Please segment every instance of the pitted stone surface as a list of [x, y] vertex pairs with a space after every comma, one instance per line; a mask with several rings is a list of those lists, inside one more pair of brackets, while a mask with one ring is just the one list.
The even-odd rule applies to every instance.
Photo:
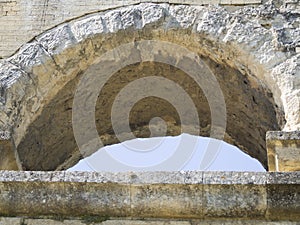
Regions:
[[6, 131], [0, 131], [0, 140], [9, 140], [11, 136], [10, 132]]
[[242, 172], [206, 172], [204, 173], [203, 182], [205, 184], [255, 184], [262, 185], [266, 184], [267, 180], [267, 175], [266, 173], [262, 173]]
[[[179, 172], [107, 173], [81, 173], [59, 172], [23, 172], [1, 171], [0, 176], [0, 215], [15, 216], [25, 216], [38, 218], [44, 216], [59, 218], [62, 224], [65, 219], [67, 225], [69, 219], [82, 218], [74, 222], [80, 223], [87, 219], [91, 221], [108, 220], [112, 218], [120, 218], [120, 222], [129, 223], [121, 218], [128, 217], [139, 219], [144, 218], [162, 218], [176, 222], [176, 218], [185, 219], [197, 224], [197, 220], [190, 221], [192, 219], [205, 219], [209, 225], [209, 219], [218, 221], [227, 218], [222, 222], [230, 224], [233, 217], [237, 222], [241, 219], [248, 220], [253, 219], [283, 221], [290, 219], [292, 221], [299, 221], [299, 193], [300, 177], [299, 173], [244, 173], [232, 172], [228, 173], [220, 172]], [[27, 221], [33, 224], [39, 222], [43, 223], [47, 221], [55, 223], [50, 220], [32, 220]], [[204, 183], [191, 179], [204, 176]], [[254, 178], [258, 182], [253, 182]], [[188, 173], [189, 179], [186, 179]]]
[[[298, 222], [284, 221], [277, 222], [257, 220], [172, 220], [150, 219], [136, 220], [132, 219], [108, 220], [101, 222], [92, 222], [91, 224], [92, 219], [83, 220], [77, 219], [78, 220], [72, 219], [46, 219], [34, 219], [12, 218], [0, 218], [1, 225], [18, 225], [21, 223], [26, 223], [26, 225], [85, 225], [89, 224], [98, 225], [149, 225], [147, 224], [154, 225], [221, 225], [219, 224], [228, 225], [251, 225], [255, 224], [268, 225], [298, 225]], [[97, 219], [100, 221], [102, 219]]]
[[267, 142], [268, 160], [269, 171], [300, 171], [300, 132], [298, 131], [290, 132], [274, 131], [272, 132], [267, 132], [266, 138]]
[[[46, 107], [52, 100], [59, 101], [57, 95], [63, 95], [60, 91], [65, 90], [66, 86], [91, 65], [97, 57], [109, 50], [122, 44], [142, 39], [154, 39], [173, 42], [194, 50], [199, 54], [227, 68], [232, 68], [235, 72], [246, 76], [244, 91], [249, 87], [257, 89], [243, 95], [250, 97], [260, 92], [261, 96], [253, 96], [253, 100], [245, 99], [229, 100], [227, 107], [231, 110], [237, 106], [232, 102], [239, 102], [252, 101], [242, 105], [238, 116], [246, 114], [245, 118], [235, 119], [236, 112], [230, 112], [232, 121], [242, 124], [246, 121], [250, 121], [246, 130], [250, 127], [253, 136], [261, 141], [255, 141], [257, 145], [256, 150], [249, 150], [256, 144], [243, 140], [239, 140], [236, 130], [245, 130], [233, 126], [229, 128], [228, 139], [251, 155], [258, 158], [266, 165], [266, 158], [264, 137], [266, 130], [276, 130], [284, 128], [285, 131], [299, 129], [299, 66], [296, 66], [300, 55], [294, 51], [299, 44], [298, 36], [299, 32], [297, 10], [289, 11], [291, 4], [266, 2], [262, 5], [237, 7], [175, 5], [166, 3], [158, 4], [144, 3], [91, 14], [58, 26], [39, 35], [31, 42], [23, 47], [11, 58], [1, 61], [1, 101], [0, 130], [14, 130], [12, 138], [17, 147], [22, 141], [27, 142], [26, 133], [31, 125], [35, 130], [37, 126], [31, 124], [43, 114]], [[73, 138], [70, 130], [65, 130], [63, 134], [70, 143], [64, 155], [59, 149], [58, 160], [52, 160], [55, 166], [43, 165], [39, 169], [51, 170], [70, 166], [79, 158]], [[258, 119], [248, 118], [251, 114], [244, 108], [255, 107], [259, 100], [259, 111], [266, 110], [261, 116], [265, 120], [260, 123]], [[35, 135], [36, 143], [40, 143], [38, 135], [42, 132], [38, 130], [29, 132]], [[244, 96], [239, 93], [234, 94], [225, 86], [228, 96]], [[68, 99], [63, 99], [70, 104], [72, 92], [71, 87], [68, 91]], [[24, 169], [34, 169], [33, 164], [23, 164]], [[32, 149], [38, 146], [26, 146], [22, 145], [21, 149]], [[267, 123], [264, 128], [257, 130], [256, 127]], [[113, 138], [107, 144], [116, 143]], [[24, 150], [22, 155], [31, 155]], [[25, 159], [20, 156], [21, 165]], [[246, 134], [239, 134], [245, 137], [250, 135]], [[49, 142], [42, 139], [43, 144]], [[65, 128], [70, 126], [64, 123]], [[54, 145], [53, 142], [45, 145]], [[252, 124], [257, 121], [259, 125]], [[53, 135], [58, 132], [53, 130]], [[284, 112], [286, 123], [283, 117]], [[48, 114], [43, 115], [49, 118]]]
[[287, 140], [285, 141], [294, 140], [300, 140], [300, 131], [287, 132], [281, 131], [282, 132], [278, 131], [269, 131], [271, 132], [267, 132], [266, 137], [269, 140]]
[[289, 172], [291, 173], [283, 172], [272, 172], [267, 174], [267, 184], [300, 184], [300, 172]]
[[[178, 172], [171, 173], [165, 172], [146, 172], [148, 173], [140, 172], [135, 172], [130, 175], [131, 181], [131, 183], [138, 184], [176, 184], [176, 183], [180, 184], [181, 183], [185, 183], [185, 178], [184, 174], [186, 173]], [[202, 174], [200, 174], [200, 177], [202, 177]]]
[[0, 224], [3, 225], [20, 225], [21, 221], [21, 219], [19, 218], [12, 218], [6, 217], [8, 218], [0, 217]]
[[[248, 121], [247, 126], [259, 149], [250, 149], [254, 142], [247, 143], [247, 134], [231, 125], [226, 138], [246, 151], [265, 163], [264, 138], [266, 130], [278, 130], [291, 131], [300, 129], [300, 55], [299, 0], [276, 1], [256, 0], [169, 1], [156, 4], [139, 1], [108, 1], [101, 6], [92, 0], [79, 7], [77, 0], [73, 2], [68, 14], [58, 19], [51, 11], [57, 12], [56, 2], [44, 4], [43, 10], [32, 0], [32, 10], [38, 11], [38, 25], [29, 21], [31, 17], [21, 16], [21, 11], [30, 8], [25, 0], [18, 0], [10, 2], [0, 2], [0, 26], [9, 29], [3, 34], [0, 29], [0, 43], [12, 43], [7, 37], [16, 31], [25, 33], [13, 39], [14, 45], [0, 46], [0, 54], [8, 56], [22, 44], [36, 36], [33, 40], [19, 49], [12, 57], [0, 61], [0, 140], [16, 145], [18, 153], [13, 163], [24, 169], [37, 169], [33, 163], [42, 164], [38, 169], [64, 169], [80, 159], [71, 133], [67, 117], [63, 117], [50, 127], [37, 125], [46, 124], [62, 112], [52, 114], [47, 111], [56, 107], [70, 111], [73, 90], [78, 78], [99, 56], [119, 45], [145, 39], [152, 39], [172, 42], [185, 46], [207, 60], [211, 67], [220, 66], [219, 74], [224, 73], [228, 82], [236, 84], [242, 92], [237, 94], [225, 85], [226, 95], [239, 97], [227, 102], [231, 118], [236, 124], [243, 124]], [[96, 224], [174, 224], [288, 224], [298, 224], [300, 205], [300, 172], [288, 173], [184, 172], [133, 173], [25, 172], [0, 171], [0, 215], [15, 216], [61, 216], [56, 220], [0, 217], [0, 225], [13, 224], [86, 224], [92, 221]], [[294, 143], [299, 140], [298, 132], [267, 134], [269, 140], [278, 140], [286, 149], [286, 143], [280, 142], [287, 139]], [[107, 220], [107, 217], [136, 218], [153, 217], [151, 221], [131, 220]], [[262, 122], [250, 116], [258, 103]], [[75, 146], [69, 145], [54, 135], [58, 131]], [[49, 157], [49, 151], [43, 152], [45, 156], [37, 156], [39, 151], [49, 150], [49, 146], [54, 146], [53, 157]], [[87, 215], [104, 215], [99, 218], [73, 219]], [[114, 143], [116, 138], [104, 133], [108, 144]], [[136, 133], [144, 135], [144, 127], [140, 126]], [[239, 107], [241, 118], [231, 110]], [[134, 72], [138, 65], [123, 69]], [[171, 120], [174, 134], [179, 130]], [[165, 68], [156, 64], [154, 72]], [[43, 130], [50, 134], [40, 139]], [[55, 146], [49, 139], [50, 135], [59, 146]], [[110, 8], [115, 8], [92, 14], [88, 13]], [[14, 21], [14, 25], [8, 26], [8, 21]], [[130, 3], [135, 5], [116, 8]], [[146, 66], [152, 71], [149, 65], [141, 64], [140, 67]], [[60, 122], [62, 127], [53, 129]], [[177, 222], [173, 217], [185, 220]], [[170, 218], [163, 221], [154, 218]], [[33, 23], [34, 31], [28, 30]], [[240, 6], [246, 4], [259, 4], [259, 5]], [[249, 96], [250, 100], [240, 96]], [[253, 111], [247, 112], [248, 106]], [[122, 71], [121, 75], [129, 75]], [[36, 122], [41, 117], [41, 123]]]
[[[0, 57], [6, 57], [10, 55], [23, 44], [27, 42], [40, 33], [66, 21], [76, 18], [89, 13], [104, 10], [111, 9], [123, 6], [127, 6], [141, 3], [142, 2], [149, 2], [162, 3], [204, 5], [213, 4], [234, 5], [261, 4], [261, 0], [211, 0], [180, 0], [160, 1], [156, 0], [152, 1], [130, 0], [92, 0], [87, 3], [79, 0], [69, 1], [66, 0], [62, 1], [48, 2], [44, 4], [37, 0], [25, 1], [27, 0], [16, 0], [12, 1], [0, 1], [0, 22], [1, 26], [0, 33], [0, 38], [2, 41], [0, 45]], [[292, 5], [289, 10], [295, 10]]]
[[[93, 225], [149, 225], [147, 224], [154, 225], [221, 225], [219, 224], [228, 225], [251, 225], [255, 224], [268, 225], [298, 225], [298, 222], [284, 221], [277, 222], [257, 220], [176, 220], [164, 220], [148, 219], [138, 220], [130, 219], [132, 220], [126, 219], [115, 220], [108, 220], [101, 222], [92, 222]], [[18, 225], [21, 223], [26, 223], [26, 225], [84, 225], [91, 224], [92, 219], [83, 220], [67, 219], [34, 219], [12, 218], [0, 218], [1, 225]], [[98, 219], [100, 221], [102, 220]]]

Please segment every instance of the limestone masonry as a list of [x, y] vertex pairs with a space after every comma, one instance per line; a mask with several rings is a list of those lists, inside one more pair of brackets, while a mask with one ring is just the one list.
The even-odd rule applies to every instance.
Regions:
[[[172, 224], [299, 224], [300, 216], [300, 141], [300, 0], [185, 0], [154, 1], [128, 0], [93, 0], [87, 1], [73, 0], [0, 0], [0, 217], [0, 225], [13, 224]], [[259, 161], [270, 172], [264, 173], [212, 172], [104, 173], [69, 173], [62, 171], [74, 165], [82, 158], [99, 148], [99, 141], [105, 146], [133, 138], [129, 134], [139, 137], [149, 137], [152, 133], [163, 129], [158, 123], [149, 124], [154, 117], [162, 117], [166, 126], [166, 135], [179, 135], [183, 130], [191, 134], [214, 137], [221, 133], [225, 141], [236, 146]], [[174, 82], [188, 95], [194, 107], [185, 107], [186, 99], [182, 98], [179, 103], [182, 110], [178, 112], [176, 105], [156, 96], [147, 96], [133, 105], [127, 117], [118, 113], [112, 120], [114, 104], [121, 91], [140, 78], [148, 78], [152, 76], [160, 77]], [[189, 75], [198, 71], [202, 86]], [[221, 95], [216, 97], [217, 89], [210, 85], [213, 80], [221, 91]], [[139, 85], [131, 85], [132, 94], [141, 89]], [[200, 124], [190, 119], [193, 109]], [[91, 86], [79, 91], [83, 81]], [[156, 94], [167, 92], [169, 87], [162, 87]], [[89, 94], [90, 88], [101, 89], [96, 93]], [[85, 108], [92, 98], [93, 109]], [[194, 62], [199, 62], [200, 68], [195, 71]], [[93, 83], [97, 74], [101, 79]], [[124, 139], [119, 141], [118, 135], [123, 135]], [[131, 104], [132, 98], [124, 98]], [[120, 129], [114, 129], [114, 121]], [[188, 120], [182, 121], [182, 114]], [[75, 121], [81, 121], [77, 127]], [[5, 170], [21, 170], [16, 172]]]
[[[28, 224], [149, 224], [181, 224], [185, 225], [204, 224], [286, 224], [290, 225], [299, 224], [300, 197], [299, 192], [299, 172], [287, 173], [207, 172], [179, 172], [117, 173], [47, 172], [1, 172], [0, 183], [0, 211], [4, 218], [0, 219], [0, 224]], [[13, 216], [23, 216], [23, 218], [10, 218]], [[27, 219], [31, 217], [36, 219]]]
[[[136, 4], [143, 2], [148, 2], [150, 1], [132, 0], [93, 0], [87, 1], [73, 0], [75, 1], [63, 0], [58, 1], [36, 0], [29, 1], [23, 0], [0, 0], [0, 39], [1, 43], [0, 48], [0, 57], [6, 57], [14, 53], [20, 46], [29, 41], [35, 36], [46, 30], [66, 21], [89, 13], [124, 6]], [[176, 0], [174, 1], [151, 1], [154, 2], [158, 2], [180, 4], [209, 5], [207, 4], [223, 4], [227, 5], [234, 4], [242, 5], [247, 4], [254, 4], [261, 3], [261, 0]]]

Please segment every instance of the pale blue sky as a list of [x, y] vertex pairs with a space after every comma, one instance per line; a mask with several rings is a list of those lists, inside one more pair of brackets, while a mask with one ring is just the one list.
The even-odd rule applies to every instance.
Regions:
[[[67, 170], [72, 171], [111, 171], [115, 172], [128, 171], [149, 171], [162, 170], [171, 171], [178, 170], [182, 171], [195, 170], [199, 170], [200, 165], [209, 165], [201, 169], [209, 171], [259, 171], [264, 172], [265, 170], [261, 164], [255, 159], [246, 154], [236, 147], [222, 141], [218, 141], [208, 138], [195, 136], [184, 134], [174, 137], [164, 137], [154, 138], [136, 139], [113, 145], [104, 147], [88, 157], [82, 160], [77, 165]], [[207, 149], [209, 144], [213, 140], [219, 145], [218, 150]], [[210, 153], [209, 162], [202, 161], [208, 158], [203, 156]]]

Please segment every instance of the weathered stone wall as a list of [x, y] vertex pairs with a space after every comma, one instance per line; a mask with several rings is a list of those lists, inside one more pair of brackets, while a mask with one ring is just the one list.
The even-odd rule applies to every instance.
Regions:
[[95, 218], [89, 217], [81, 219], [64, 219], [60, 218], [52, 219], [34, 219], [24, 218], [16, 217], [18, 218], [8, 217], [0, 217], [0, 224], [3, 225], [65, 225], [252, 225], [256, 224], [263, 225], [298, 225], [298, 222], [288, 221], [274, 221], [252, 220], [199, 220], [195, 219], [191, 220], [182, 219], [178, 220], [162, 219], [140, 219], [142, 220], [134, 219], [115, 219]]
[[[64, 0], [54, 1], [42, 0], [44, 1], [34, 0], [29, 1], [23, 0], [15, 0], [11, 1], [5, 0], [0, 0], [0, 57], [6, 57], [12, 54], [23, 44], [27, 42], [37, 35], [50, 28], [67, 20], [81, 16], [85, 14], [106, 9], [129, 5], [148, 1], [134, 0], [111, 0], [107, 1], [101, 0], [93, 0], [86, 2], [78, 0], [74, 1]], [[214, 4], [235, 5], [256, 4], [260, 4], [262, 0], [193, 0], [159, 1], [151, 1], [154, 2], [169, 2], [173, 4], [190, 4], [197, 5]], [[282, 1], [293, 8], [297, 5], [297, 0], [295, 1]]]
[[[225, 92], [229, 98], [229, 120], [233, 124], [227, 132], [227, 138], [266, 164], [266, 155], [264, 136], [267, 129], [276, 129], [295, 130], [300, 128], [299, 35], [299, 0], [277, 1], [252, 1], [242, 0], [194, 1], [169, 1], [164, 4], [140, 4], [102, 12], [101, 10], [138, 3], [142, 1], [42, 1], [6, 1], [0, 0], [0, 56], [6, 58], [22, 45], [38, 35], [11, 57], [0, 62], [0, 153], [5, 155], [0, 163], [3, 168], [36, 169], [41, 165], [46, 169], [69, 167], [70, 154], [76, 153], [76, 144], [72, 138], [68, 112], [76, 79], [98, 60], [99, 56], [123, 43], [129, 43], [145, 39], [174, 42], [196, 52], [220, 75], [222, 71], [235, 86], [231, 88], [224, 83]], [[0, 225], [23, 224], [120, 224], [192, 224], [298, 224], [300, 219], [300, 173], [219, 173], [197, 172], [157, 173], [136, 173], [114, 174], [110, 173], [20, 172], [0, 171]], [[281, 140], [281, 136], [273, 138], [268, 137], [271, 158], [276, 154], [283, 157], [283, 165], [286, 155], [282, 152], [292, 140]], [[126, 70], [137, 71], [145, 65], [133, 66], [120, 71], [121, 75], [127, 75]], [[51, 126], [46, 125], [57, 115], [64, 115]], [[149, 71], [154, 68], [164, 71], [164, 67], [156, 65], [148, 67]], [[242, 133], [241, 126], [246, 124], [247, 129]], [[290, 152], [299, 149], [295, 140], [296, 149], [288, 148]], [[161, 56], [160, 49], [155, 49], [157, 56]], [[266, 127], [261, 130], [257, 129], [257, 124]], [[51, 135], [61, 131], [61, 137]], [[114, 90], [116, 86], [111, 86], [107, 92]], [[231, 90], [240, 90], [232, 96]], [[224, 5], [206, 6], [207, 3]], [[193, 6], [173, 4], [194, 4]], [[176, 78], [182, 77], [179, 71]], [[258, 113], [266, 110], [271, 113]]]
[[[148, 173], [87, 173], [53, 172], [2, 172], [0, 174], [0, 214], [7, 217], [21, 217], [25, 219], [15, 218], [0, 219], [0, 224], [5, 225], [12, 221], [16, 223], [21, 220], [25, 224], [38, 224], [38, 222], [48, 224], [69, 224], [75, 221], [77, 225], [105, 220], [104, 224], [143, 224], [142, 219], [157, 221], [161, 219], [177, 224], [252, 224], [257, 221], [261, 224], [297, 224], [300, 219], [300, 172], [288, 173], [254, 173], [222, 172], [180, 172], [170, 173], [164, 172]], [[38, 220], [26, 219], [31, 217]], [[159, 224], [165, 224], [162, 220]], [[61, 220], [56, 222], [52, 219]]]
[[[226, 102], [228, 126], [226, 132], [228, 139], [249, 154], [257, 158], [267, 167], [267, 156], [265, 142], [265, 134], [267, 130], [295, 130], [300, 128], [299, 54], [299, 2], [271, 2], [260, 5], [232, 6], [199, 6], [144, 3], [91, 14], [69, 21], [43, 33], [27, 44], [11, 57], [1, 61], [0, 130], [10, 132], [10, 143], [14, 146], [17, 163], [23, 169], [52, 170], [64, 164], [69, 166], [68, 160], [74, 156], [78, 161], [78, 150], [73, 136], [71, 120], [72, 98], [76, 89], [76, 80], [83, 76], [88, 70], [91, 75], [101, 55], [114, 49], [122, 44], [130, 44], [145, 40], [164, 41], [182, 46], [203, 58], [214, 72], [222, 87]], [[131, 79], [126, 70], [140, 72], [146, 65], [142, 63], [123, 68], [117, 78], [129, 83]], [[110, 83], [103, 98], [108, 102], [107, 106], [112, 104], [113, 95], [122, 81]], [[192, 82], [182, 82], [183, 73], [176, 72], [175, 80], [190, 87], [188, 92], [200, 101], [201, 97], [190, 91], [195, 89]], [[144, 135], [143, 126], [149, 122], [147, 118], [133, 120], [137, 131]], [[166, 56], [170, 58], [172, 53], [163, 51], [158, 47], [151, 51], [159, 58]], [[165, 70], [164, 66], [148, 65], [147, 71], [154, 69], [154, 73]], [[183, 56], [175, 56], [177, 62], [183, 63], [185, 59]], [[116, 143], [114, 137], [108, 137], [107, 144]], [[110, 126], [107, 130], [100, 134], [107, 138]], [[138, 50], [140, 55], [148, 55]], [[173, 116], [172, 110], [166, 110]], [[120, 60], [114, 64], [125, 62]], [[44, 162], [46, 158], [50, 163]], [[108, 59], [106, 64], [111, 63]]]
[[[6, 57], [12, 54], [22, 45], [30, 40], [35, 36], [43, 32], [48, 29], [53, 27], [66, 21], [92, 12], [140, 3], [141, 2], [148, 2], [150, 1], [132, 0], [93, 0], [87, 1], [77, 0], [73, 1], [67, 0], [57, 0], [53, 1], [45, 0], [0, 0], [0, 57]], [[198, 5], [207, 4], [256, 4], [261, 2], [261, 0], [195, 0], [157, 1], [152, 2], [167, 2], [179, 4], [194, 4]]]

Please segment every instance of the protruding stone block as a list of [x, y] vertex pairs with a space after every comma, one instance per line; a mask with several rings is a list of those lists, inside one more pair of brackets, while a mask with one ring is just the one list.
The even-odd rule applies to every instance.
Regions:
[[300, 171], [300, 131], [289, 132], [277, 131], [271, 131], [267, 133], [266, 140], [267, 144], [268, 160], [268, 165], [269, 171]]

